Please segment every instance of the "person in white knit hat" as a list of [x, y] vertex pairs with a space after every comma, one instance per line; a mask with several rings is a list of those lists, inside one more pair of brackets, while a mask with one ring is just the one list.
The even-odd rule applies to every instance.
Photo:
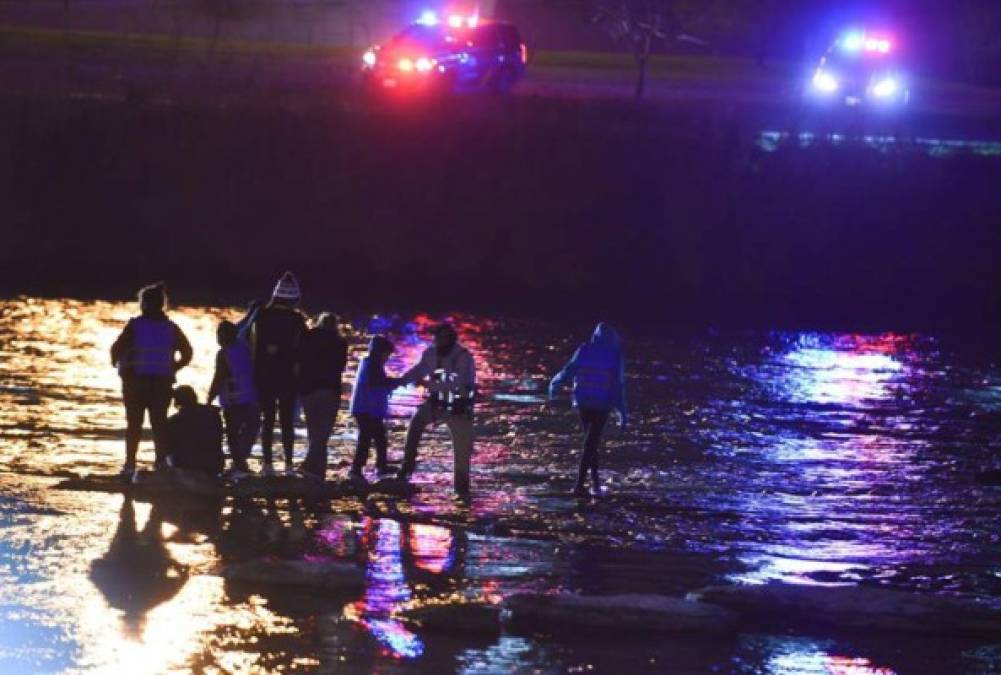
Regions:
[[254, 358], [254, 376], [263, 417], [261, 440], [264, 464], [263, 475], [274, 475], [272, 447], [276, 414], [280, 422], [285, 462], [285, 473], [291, 475], [293, 471], [294, 421], [297, 375], [297, 356], [300, 342], [306, 331], [306, 320], [297, 308], [301, 298], [299, 285], [292, 272], [286, 272], [276, 284], [270, 301], [258, 311], [250, 331], [252, 349]]

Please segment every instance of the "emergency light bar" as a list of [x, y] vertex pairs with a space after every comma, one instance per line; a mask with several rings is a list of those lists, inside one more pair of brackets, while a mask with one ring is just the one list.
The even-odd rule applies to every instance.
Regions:
[[840, 39], [839, 44], [843, 50], [853, 52], [863, 51], [871, 53], [888, 54], [892, 47], [892, 43], [888, 38], [879, 36], [869, 36], [862, 32], [852, 32], [846, 34]]
[[424, 10], [416, 22], [421, 25], [430, 26], [435, 26], [439, 24], [439, 19], [436, 12], [432, 10]]
[[[445, 19], [445, 23], [451, 28], [455, 29], [466, 28], [472, 29], [477, 27], [479, 23], [479, 16], [474, 14], [467, 16], [459, 14], [451, 14]], [[415, 23], [426, 26], [432, 27], [440, 25], [443, 22], [435, 10], [424, 10]]]

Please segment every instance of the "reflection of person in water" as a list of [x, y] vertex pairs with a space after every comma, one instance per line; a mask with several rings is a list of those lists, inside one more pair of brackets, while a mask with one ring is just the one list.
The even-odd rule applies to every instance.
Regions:
[[144, 631], [146, 615], [150, 610], [175, 596], [187, 581], [187, 569], [172, 559], [164, 544], [161, 533], [162, 521], [155, 504], [143, 529], [137, 530], [133, 503], [129, 496], [124, 497], [118, 527], [104, 556], [94, 561], [91, 566], [90, 579], [101, 592], [110, 606], [123, 612], [123, 620], [127, 633], [134, 637], [140, 637]]
[[309, 542], [305, 519], [305, 513], [300, 504], [290, 500], [287, 523], [283, 520], [275, 500], [269, 499], [264, 509], [251, 498], [238, 496], [233, 498], [232, 506], [224, 519], [225, 523], [215, 546], [222, 560], [244, 560], [250, 557], [264, 554], [287, 558], [292, 558], [302, 554]]

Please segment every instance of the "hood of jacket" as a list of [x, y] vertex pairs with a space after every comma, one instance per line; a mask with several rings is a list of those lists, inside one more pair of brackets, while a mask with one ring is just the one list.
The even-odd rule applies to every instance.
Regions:
[[594, 344], [612, 348], [618, 348], [620, 344], [620, 337], [616, 331], [607, 323], [601, 322], [597, 324], [590, 341]]

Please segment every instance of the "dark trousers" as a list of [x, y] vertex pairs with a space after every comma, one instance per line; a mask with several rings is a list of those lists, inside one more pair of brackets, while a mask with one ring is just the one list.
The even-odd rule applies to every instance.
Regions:
[[127, 422], [126, 435], [126, 464], [135, 465], [145, 417], [148, 410], [153, 437], [156, 463], [164, 462], [166, 455], [166, 429], [167, 415], [172, 395], [172, 379], [167, 377], [145, 376], [126, 376], [122, 382], [122, 390]]
[[376, 464], [379, 469], [385, 468], [387, 464], [387, 432], [384, 421], [381, 417], [365, 414], [355, 414], [355, 419], [359, 428], [356, 450], [352, 467], [352, 472], [360, 472], [367, 462], [371, 445], [374, 441], [376, 451]]
[[588, 472], [590, 472], [592, 483], [597, 486], [599, 482], [598, 469], [598, 457], [603, 431], [611, 411], [581, 408], [579, 412], [583, 429], [585, 433], [584, 445], [578, 472], [577, 487], [583, 487], [586, 482]]
[[234, 469], [248, 471], [247, 460], [260, 429], [260, 410], [255, 403], [227, 406], [223, 408], [227, 444]]
[[294, 445], [294, 415], [296, 395], [293, 389], [275, 391], [262, 389], [259, 391], [263, 420], [263, 425], [261, 433], [261, 440], [264, 463], [271, 464], [273, 460], [272, 448], [275, 422], [277, 414], [281, 427], [281, 437], [287, 469], [292, 465]]
[[327, 468], [328, 454], [328, 443], [334, 427], [340, 403], [340, 390], [332, 388], [321, 388], [302, 396], [301, 400], [306, 421], [308, 441], [308, 452], [302, 467], [303, 471], [320, 476], [325, 476]]

